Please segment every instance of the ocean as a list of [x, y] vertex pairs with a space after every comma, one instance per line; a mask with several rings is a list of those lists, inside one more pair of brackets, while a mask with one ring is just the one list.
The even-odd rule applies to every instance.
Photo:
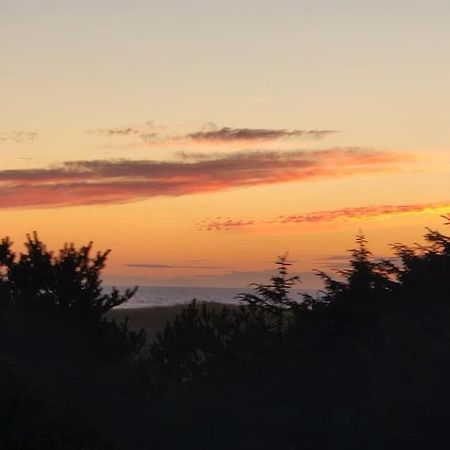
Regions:
[[[171, 306], [179, 304], [189, 304], [194, 298], [201, 302], [217, 302], [227, 304], [238, 304], [239, 300], [235, 297], [241, 293], [246, 293], [253, 292], [248, 288], [222, 288], [200, 287], [168, 287], [140, 286], [134, 297], [127, 302], [116, 308], [141, 308], [163, 306]], [[291, 297], [295, 299], [301, 299], [300, 292], [306, 292], [312, 295], [317, 294], [317, 290], [306, 289], [302, 290], [292, 290]], [[119, 291], [123, 291], [127, 287], [118, 287]], [[109, 288], [105, 288], [106, 293]]]
[[[159, 287], [149, 286], [140, 286], [134, 297], [117, 308], [141, 308], [163, 306], [171, 306], [179, 304], [189, 304], [194, 298], [201, 302], [217, 302], [229, 304], [236, 304], [240, 302], [234, 297], [243, 292], [251, 292], [247, 289], [229, 288], [193, 287], [171, 287], [163, 286]], [[127, 287], [118, 287], [121, 292]]]

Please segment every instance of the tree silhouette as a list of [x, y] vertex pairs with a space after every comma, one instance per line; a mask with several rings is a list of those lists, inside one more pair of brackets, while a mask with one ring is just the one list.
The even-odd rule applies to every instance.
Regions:
[[288, 269], [291, 265], [287, 259], [287, 255], [278, 257], [275, 263], [277, 266], [277, 274], [271, 277], [269, 284], [260, 284], [256, 283], [249, 285], [254, 288], [255, 293], [243, 293], [236, 296], [242, 303], [240, 320], [243, 322], [254, 322], [259, 324], [268, 329], [281, 332], [291, 317], [292, 309], [298, 307], [298, 302], [294, 300], [290, 297], [290, 292], [293, 286], [300, 282], [300, 277], [296, 276], [289, 276]]
[[25, 244], [25, 252], [18, 254], [12, 250], [12, 241], [5, 237], [0, 244], [0, 315], [3, 319], [3, 329], [9, 334], [11, 341], [32, 340], [43, 337], [56, 344], [71, 336], [72, 343], [83, 341], [91, 347], [102, 347], [107, 343], [121, 348], [122, 352], [137, 352], [143, 344], [144, 334], [130, 331], [126, 323], [116, 324], [105, 318], [105, 314], [114, 307], [126, 302], [135, 294], [136, 289], [128, 289], [122, 294], [114, 287], [110, 293], [103, 293], [101, 274], [110, 251], [98, 253], [92, 257], [92, 242], [78, 249], [72, 244], [65, 244], [58, 254], [49, 251], [44, 243], [34, 234], [28, 235]]
[[97, 319], [112, 308], [129, 300], [136, 293], [136, 288], [121, 294], [114, 288], [111, 294], [103, 294], [101, 284], [100, 275], [110, 251], [98, 252], [95, 257], [91, 257], [92, 242], [78, 250], [73, 244], [65, 244], [57, 256], [48, 250], [43, 242], [39, 240], [37, 233], [31, 235], [27, 235], [26, 252], [18, 255], [11, 250], [12, 242], [7, 238], [2, 240], [0, 246], [0, 268], [1, 272], [0, 287], [2, 295], [2, 303], [18, 306], [44, 308], [62, 312], [70, 310], [86, 319], [94, 317]]
[[293, 309], [300, 305], [290, 297], [290, 290], [299, 281], [299, 277], [287, 275], [289, 264], [285, 255], [277, 259], [277, 274], [272, 276], [269, 284], [252, 284], [256, 294], [242, 293], [236, 297], [242, 302], [238, 309], [226, 307], [216, 308], [203, 304], [200, 308], [195, 299], [180, 314], [167, 324], [163, 332], [158, 334], [150, 349], [150, 357], [154, 373], [159, 383], [167, 384], [171, 382], [188, 381], [202, 376], [215, 366], [222, 366], [231, 359], [238, 359], [252, 354], [257, 348], [261, 349], [276, 342], [270, 335], [277, 335], [279, 339], [293, 318]]
[[[106, 320], [105, 312], [131, 294], [103, 293], [100, 277], [108, 252], [91, 256], [91, 245], [78, 249], [69, 244], [56, 254], [50, 253], [35, 235], [28, 237], [25, 253], [15, 255], [7, 238], [0, 246], [0, 386], [6, 395], [0, 395], [0, 446], [13, 450], [42, 448], [51, 436], [49, 448], [110, 448], [108, 438], [113, 434], [112, 442], [131, 450], [148, 448], [150, 442], [155, 448], [243, 449], [304, 448], [325, 450], [370, 448], [374, 450], [407, 447], [414, 450], [449, 448], [450, 434], [448, 429], [450, 321], [450, 237], [427, 228], [424, 245], [394, 245], [397, 260], [374, 260], [364, 236], [358, 235], [349, 257], [349, 268], [340, 272], [340, 280], [319, 272], [325, 283], [324, 298], [295, 300], [291, 293], [299, 278], [289, 276], [289, 264], [284, 256], [277, 261], [277, 273], [265, 284], [254, 284], [251, 294], [240, 294], [240, 306], [199, 305], [195, 300], [170, 322], [150, 347], [149, 359], [133, 359], [129, 327]], [[57, 359], [36, 363], [35, 355], [41, 346], [47, 354], [52, 348], [52, 340], [58, 343]], [[14, 339], [25, 343], [27, 359], [11, 345]], [[125, 358], [104, 360], [99, 355], [107, 353], [129, 355]], [[79, 356], [94, 347], [96, 352], [90, 361]]]
[[362, 303], [382, 298], [390, 294], [397, 285], [396, 281], [392, 276], [393, 268], [392, 264], [387, 260], [375, 261], [372, 258], [372, 252], [368, 249], [366, 237], [362, 234], [358, 234], [356, 238], [356, 247], [350, 250], [351, 257], [349, 262], [350, 268], [338, 271], [338, 274], [343, 277], [343, 281], [336, 280], [322, 271], [315, 271], [324, 282], [325, 286], [325, 301], [350, 301]]
[[[395, 268], [395, 274], [402, 286], [402, 294], [403, 298], [413, 301], [448, 301], [450, 293], [450, 237], [438, 231], [427, 228], [427, 232], [424, 237], [425, 241], [424, 245], [416, 244], [413, 248], [402, 244], [394, 244], [393, 247], [395, 252], [401, 261], [401, 266]], [[450, 216], [442, 216], [446, 220], [450, 220]]]
[[168, 322], [163, 332], [157, 334], [155, 341], [151, 344], [150, 351], [153, 372], [159, 384], [167, 384], [173, 381], [188, 381], [204, 373], [205, 363], [211, 359], [224, 354], [227, 344], [235, 333], [236, 326], [233, 313], [230, 309], [224, 306], [218, 309], [202, 303], [200, 307], [195, 299], [173, 320]]

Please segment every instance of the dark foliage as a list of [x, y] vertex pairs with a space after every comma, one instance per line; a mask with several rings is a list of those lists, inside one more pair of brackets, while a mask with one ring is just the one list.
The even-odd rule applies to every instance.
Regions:
[[373, 261], [371, 252], [367, 247], [367, 241], [364, 235], [359, 234], [356, 238], [356, 248], [349, 250], [351, 254], [350, 264], [350, 268], [338, 272], [343, 277], [344, 281], [337, 281], [324, 272], [318, 271], [317, 274], [325, 282], [325, 300], [331, 302], [370, 302], [374, 300], [379, 300], [390, 295], [395, 288], [397, 283], [392, 276], [394, 266], [387, 261]]
[[152, 344], [150, 350], [152, 366], [155, 378], [159, 383], [184, 382], [206, 375], [226, 365], [247, 359], [255, 352], [262, 352], [272, 345], [279, 345], [283, 335], [293, 318], [293, 311], [300, 305], [289, 297], [290, 289], [299, 281], [299, 277], [289, 277], [287, 257], [280, 257], [276, 263], [278, 267], [277, 275], [272, 277], [269, 284], [253, 284], [254, 294], [241, 294], [237, 297], [241, 302], [239, 309], [223, 306], [219, 308], [209, 308], [204, 304], [199, 307], [195, 300], [160, 333]]
[[109, 357], [139, 352], [143, 342], [143, 334], [130, 331], [126, 323], [119, 324], [106, 320], [104, 316], [110, 309], [125, 302], [134, 295], [135, 290], [127, 290], [123, 295], [115, 288], [108, 294], [103, 293], [100, 276], [105, 264], [109, 251], [91, 257], [92, 243], [77, 250], [73, 244], [66, 244], [56, 256], [48, 250], [35, 234], [27, 237], [26, 252], [18, 255], [11, 250], [12, 242], [7, 238], [2, 240], [0, 246], [0, 331], [3, 335], [2, 344], [6, 352], [8, 347], [27, 352], [32, 351], [35, 356], [55, 353], [60, 358], [62, 353], [70, 352], [70, 358], [75, 351], [84, 356], [91, 355]]
[[[254, 285], [256, 293], [241, 295], [242, 304], [239, 309], [220, 313], [226, 324], [216, 329], [217, 313], [190, 305], [187, 313], [177, 318], [159, 338], [157, 358], [168, 367], [175, 362], [179, 370], [165, 396], [165, 406], [154, 420], [161, 426], [158, 441], [162, 448], [177, 448], [181, 443], [198, 448], [277, 449], [397, 449], [405, 446], [411, 449], [445, 449], [450, 443], [450, 433], [446, 424], [450, 418], [447, 407], [450, 403], [450, 290], [450, 238], [430, 229], [425, 236], [426, 245], [413, 248], [397, 245], [393, 247], [401, 263], [373, 260], [364, 236], [358, 236], [355, 249], [351, 250], [349, 269], [339, 273], [340, 280], [319, 272], [326, 285], [323, 295], [317, 299], [307, 295], [299, 302], [290, 298], [290, 289], [298, 280], [288, 276], [286, 259], [279, 259], [279, 273], [266, 285]], [[196, 371], [188, 377], [180, 376], [184, 368], [179, 362], [187, 355], [202, 355], [195, 362]], [[207, 347], [218, 337], [220, 345]], [[169, 370], [164, 375], [166, 380], [172, 376]]]
[[[424, 301], [429, 302], [448, 301], [450, 297], [450, 237], [443, 234], [435, 230], [428, 229], [425, 237], [427, 245], [417, 245], [416, 248], [410, 248], [404, 245], [396, 244], [393, 246], [395, 251], [402, 261], [402, 266], [394, 271], [395, 274], [402, 286], [402, 294], [404, 298], [413, 301]], [[445, 218], [449, 221], [449, 216]]]
[[[0, 448], [17, 449], [113, 448], [110, 439], [105, 438], [109, 433], [108, 427], [101, 431], [106, 423], [112, 424], [126, 413], [118, 408], [130, 403], [133, 395], [133, 384], [139, 376], [136, 372], [139, 363], [136, 357], [144, 342], [144, 333], [131, 331], [126, 322], [118, 323], [105, 318], [105, 313], [126, 301], [134, 294], [135, 290], [129, 290], [122, 294], [115, 288], [109, 293], [103, 293], [100, 276], [109, 252], [99, 253], [91, 257], [92, 244], [77, 249], [72, 244], [66, 245], [55, 256], [35, 235], [27, 237], [24, 253], [16, 254], [9, 239], [3, 239], [0, 245], [0, 358], [5, 362], [0, 365], [1, 401]], [[120, 395], [110, 394], [119, 390]]]
[[210, 358], [225, 354], [227, 343], [236, 332], [233, 311], [226, 307], [222, 307], [219, 311], [207, 308], [205, 304], [199, 308], [195, 299], [191, 304], [178, 316], [171, 322], [169, 322], [163, 332], [158, 334], [150, 348], [151, 358], [151, 368], [154, 379], [159, 385], [165, 385], [172, 382], [185, 382], [199, 376], [206, 370], [206, 363]]
[[66, 402], [62, 402], [51, 383], [39, 373], [29, 368], [21, 367], [2, 358], [0, 362], [0, 449], [39, 450], [43, 449], [74, 450], [119, 449], [111, 439], [106, 437], [106, 433], [101, 433], [95, 419], [91, 417], [82, 409], [69, 406]]
[[423, 246], [410, 247], [398, 244], [393, 246], [398, 262], [374, 260], [363, 235], [358, 236], [350, 255], [349, 268], [339, 273], [337, 279], [319, 271], [325, 285], [322, 296], [293, 298], [290, 291], [299, 278], [288, 276], [289, 262], [283, 257], [277, 261], [278, 271], [267, 284], [255, 284], [253, 293], [240, 295], [241, 306], [231, 307], [199, 305], [195, 300], [151, 343], [148, 356], [137, 356], [143, 335], [131, 333], [126, 323], [118, 324], [104, 319], [104, 312], [128, 298], [133, 293], [103, 295], [99, 276], [108, 253], [89, 258], [91, 245], [78, 250], [67, 245], [57, 257], [47, 251], [35, 236], [29, 239], [26, 254], [15, 256], [7, 239], [0, 248], [1, 273], [0, 292], [1, 333], [0, 386], [8, 393], [0, 398], [0, 447], [11, 449], [58, 448], [113, 448], [111, 442], [131, 450], [192, 448], [203, 449], [295, 449], [326, 450], [447, 449], [450, 445], [449, 417], [450, 389], [450, 236], [428, 229]]

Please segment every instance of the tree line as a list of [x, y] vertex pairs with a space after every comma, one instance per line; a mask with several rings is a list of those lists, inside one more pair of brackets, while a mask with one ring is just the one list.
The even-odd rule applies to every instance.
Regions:
[[422, 246], [393, 245], [395, 260], [374, 260], [365, 237], [358, 234], [347, 268], [334, 277], [318, 271], [325, 285], [321, 295], [293, 297], [291, 289], [302, 280], [289, 275], [290, 264], [286, 257], [278, 258], [276, 274], [265, 284], [254, 284], [252, 293], [240, 294], [238, 306], [204, 305], [194, 300], [149, 343], [143, 331], [132, 330], [126, 321], [119, 322], [107, 317], [108, 311], [132, 298], [136, 290], [104, 292], [101, 277], [109, 252], [92, 253], [92, 243], [80, 248], [68, 243], [57, 253], [50, 252], [36, 234], [27, 236], [24, 253], [16, 254], [8, 237], [0, 245], [0, 449], [176, 449], [180, 448], [249, 449], [388, 449], [406, 445], [412, 449], [449, 448], [448, 409], [450, 393], [450, 237], [438, 231], [427, 229]]

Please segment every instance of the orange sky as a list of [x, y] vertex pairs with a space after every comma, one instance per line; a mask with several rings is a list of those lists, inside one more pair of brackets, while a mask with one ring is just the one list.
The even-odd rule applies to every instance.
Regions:
[[380, 1], [369, 10], [356, 1], [344, 0], [338, 9], [329, 8], [328, 2], [244, 2], [239, 7], [219, 2], [194, 1], [189, 8], [179, 2], [136, 2], [127, 10], [115, 2], [65, 4], [44, 0], [38, 7], [7, 1], [0, 20], [4, 66], [0, 94], [4, 106], [0, 112], [0, 186], [1, 234], [11, 236], [19, 250], [26, 233], [36, 230], [53, 250], [70, 240], [80, 245], [93, 240], [97, 249], [113, 249], [105, 277], [109, 284], [244, 286], [253, 281], [264, 281], [275, 257], [288, 252], [306, 287], [317, 285], [310, 273], [313, 268], [332, 270], [343, 266], [345, 251], [353, 246], [354, 234], [364, 231], [376, 256], [390, 256], [390, 243], [419, 241], [425, 226], [443, 228], [442, 214], [450, 213], [450, 158], [449, 89], [450, 60], [442, 55], [450, 54], [449, 3], [433, 0], [425, 6]]

